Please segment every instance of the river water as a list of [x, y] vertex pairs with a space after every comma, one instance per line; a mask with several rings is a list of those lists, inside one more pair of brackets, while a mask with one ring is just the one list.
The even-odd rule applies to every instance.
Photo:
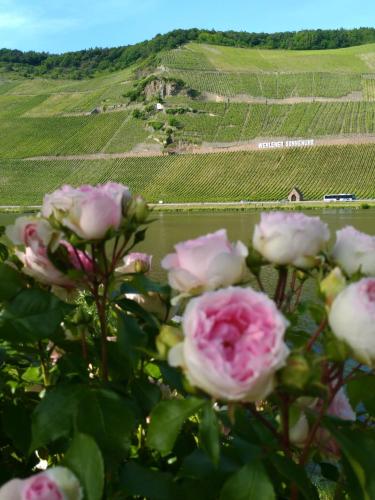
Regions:
[[[149, 227], [145, 242], [138, 246], [139, 251], [144, 251], [153, 255], [153, 277], [164, 281], [165, 275], [160, 266], [161, 259], [168, 253], [172, 252], [175, 243], [196, 237], [225, 227], [231, 240], [240, 240], [247, 244], [251, 241], [254, 226], [258, 222], [260, 214], [259, 210], [242, 212], [200, 212], [176, 213], [172, 214], [160, 212], [154, 214], [155, 221]], [[333, 237], [336, 230], [348, 225], [352, 225], [359, 230], [374, 235], [375, 233], [375, 209], [364, 210], [327, 208], [320, 210], [309, 210], [304, 213], [310, 216], [320, 216], [329, 226]], [[0, 225], [8, 225], [17, 217], [13, 214], [0, 214]]]
[[[251, 242], [254, 226], [259, 221], [260, 210], [243, 212], [181, 213], [176, 214], [162, 213], [156, 215], [157, 219], [149, 228], [145, 242], [140, 245], [140, 250], [153, 254], [153, 261], [154, 277], [163, 278], [164, 274], [160, 268], [160, 259], [173, 250], [173, 245], [181, 241], [199, 236], [223, 228], [227, 229], [230, 240], [240, 240], [247, 244]], [[334, 242], [335, 231], [347, 225], [351, 225], [361, 231], [375, 235], [375, 210], [331, 209], [327, 208], [322, 210], [309, 210], [305, 213], [310, 216], [318, 216], [328, 224]]]

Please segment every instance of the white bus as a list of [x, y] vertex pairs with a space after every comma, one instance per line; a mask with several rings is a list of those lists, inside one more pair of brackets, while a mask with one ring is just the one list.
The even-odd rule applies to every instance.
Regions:
[[328, 202], [333, 201], [354, 201], [356, 200], [356, 196], [353, 194], [342, 193], [340, 194], [328, 194], [324, 195], [324, 201]]

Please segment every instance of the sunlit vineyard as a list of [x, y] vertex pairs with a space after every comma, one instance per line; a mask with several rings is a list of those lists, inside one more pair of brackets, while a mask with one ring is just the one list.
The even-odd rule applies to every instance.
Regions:
[[237, 95], [247, 95], [253, 97], [273, 98], [280, 99], [294, 97], [341, 97], [353, 92], [362, 90], [362, 82], [361, 75], [348, 73], [339, 75], [332, 73], [257, 73], [184, 70], [175, 69], [168, 72], [169, 75], [184, 80], [187, 85], [197, 90], [227, 97], [233, 97]]
[[360, 101], [352, 102], [326, 102], [302, 103], [291, 105], [278, 105], [230, 103], [205, 103], [204, 113], [184, 115], [178, 118], [184, 126], [178, 134], [183, 139], [195, 138], [197, 142], [231, 142], [248, 140], [258, 137], [318, 137], [328, 135], [369, 134], [375, 133], [375, 103]]
[[6, 120], [0, 120], [0, 158], [22, 158], [34, 156], [84, 154], [103, 152], [127, 151], [144, 139], [147, 135], [144, 129], [144, 123], [133, 118], [129, 124], [130, 115], [128, 110], [124, 112], [106, 113], [93, 116], [84, 116], [33, 118], [18, 118]]
[[12, 204], [29, 205], [40, 204], [43, 194], [64, 183], [74, 184], [104, 182], [109, 180], [123, 182], [130, 185], [134, 191], [144, 193], [149, 201], [157, 201], [161, 199], [165, 202], [249, 200], [283, 200], [295, 184], [302, 190], [307, 200], [322, 199], [323, 194], [337, 192], [354, 192], [358, 198], [375, 198], [375, 148], [370, 145], [347, 145], [273, 151], [161, 156], [157, 157], [136, 157], [107, 160], [42, 161], [16, 160], [1, 160], [0, 197], [2, 205]]
[[355, 46], [341, 49], [323, 50], [293, 50], [252, 49], [193, 43], [189, 43], [185, 47], [162, 54], [161, 62], [164, 66], [181, 69], [187, 68], [192, 69], [208, 70], [215, 69], [219, 71], [276, 72], [311, 72], [357, 73], [361, 74], [374, 72], [372, 60], [374, 49], [374, 44]]

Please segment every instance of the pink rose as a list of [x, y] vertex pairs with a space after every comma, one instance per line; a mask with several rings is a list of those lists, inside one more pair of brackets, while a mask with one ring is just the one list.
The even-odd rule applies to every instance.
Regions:
[[25, 484], [22, 496], [24, 500], [63, 500], [63, 496], [55, 482], [53, 481], [46, 475], [41, 474], [30, 479]]
[[289, 352], [288, 348], [284, 341], [284, 337], [287, 321], [277, 309], [273, 301], [264, 294], [249, 288], [232, 287], [213, 292], [206, 292], [201, 296], [190, 301], [183, 316], [184, 341], [169, 350], [169, 363], [173, 366], [182, 366], [190, 383], [217, 398], [229, 401], [254, 401], [267, 397], [274, 388], [274, 373], [284, 365]]
[[350, 404], [350, 403], [345, 393], [344, 388], [341, 388], [336, 394], [329, 406], [327, 412], [328, 415], [333, 416], [339, 418], [343, 420], [352, 421], [356, 421], [356, 415]]
[[[343, 388], [341, 388], [336, 394], [327, 410], [327, 415], [348, 421], [356, 421], [356, 414], [352, 408]], [[320, 427], [317, 432], [315, 437], [315, 441], [325, 453], [336, 456], [340, 456], [340, 449], [338, 444], [336, 441], [326, 429]], [[319, 402], [317, 406], [318, 408], [323, 403]]]
[[69, 229], [83, 239], [94, 240], [103, 238], [110, 229], [118, 229], [122, 220], [124, 202], [130, 199], [130, 193], [128, 187], [120, 184], [112, 183], [94, 186], [86, 185], [76, 189], [70, 186], [64, 186], [51, 194], [45, 196], [42, 209], [42, 213], [44, 217], [49, 217], [53, 215], [63, 226]]
[[30, 247], [26, 247], [25, 251], [23, 252], [16, 250], [16, 254], [24, 266], [23, 271], [24, 273], [42, 283], [49, 285], [54, 285], [71, 288], [75, 285], [74, 281], [69, 278], [65, 275], [53, 265], [48, 256], [47, 248], [42, 246], [34, 250]]
[[137, 252], [132, 252], [124, 257], [123, 262], [124, 264], [116, 269], [116, 272], [121, 273], [133, 273], [140, 272], [144, 273], [149, 272], [151, 268], [152, 256], [145, 253]]
[[255, 226], [253, 238], [253, 246], [267, 261], [279, 265], [293, 265], [300, 268], [306, 269], [314, 266], [317, 254], [323, 249], [329, 238], [329, 232], [327, 224], [323, 223], [319, 217], [309, 217], [301, 213], [273, 212], [262, 213], [260, 223]]
[[58, 234], [51, 226], [48, 221], [37, 217], [18, 217], [14, 224], [7, 227], [6, 232], [7, 237], [16, 245], [22, 245], [31, 247], [34, 249], [41, 246], [48, 246], [54, 236], [58, 239]]
[[6, 233], [9, 238], [17, 245], [21, 245], [25, 247], [23, 251], [16, 250], [16, 254], [24, 266], [24, 273], [36, 279], [42, 283], [50, 285], [55, 285], [63, 287], [72, 287], [76, 284], [62, 272], [54, 266], [49, 257], [48, 250], [55, 251], [61, 244], [68, 250], [68, 256], [67, 267], [71, 267], [77, 269], [82, 269], [87, 272], [92, 272], [92, 262], [89, 256], [79, 250], [74, 251], [72, 245], [65, 241], [59, 241], [60, 233], [53, 230], [48, 221], [43, 219], [27, 217], [21, 217], [16, 220], [14, 225], [8, 226]]
[[70, 263], [75, 269], [80, 270], [84, 272], [89, 274], [93, 272], [94, 267], [92, 258], [87, 253], [80, 250], [76, 249], [69, 243], [65, 241], [61, 241], [60, 244], [64, 246], [68, 253], [68, 258]]
[[190, 292], [206, 290], [213, 290], [218, 287], [231, 285], [241, 281], [245, 271], [245, 259], [248, 254], [248, 250], [243, 243], [239, 242], [233, 246], [228, 240], [226, 230], [222, 229], [214, 233], [208, 234], [195, 239], [179, 243], [175, 245], [176, 253], [170, 254], [163, 259], [161, 264], [164, 269], [168, 270], [168, 277], [171, 287], [181, 292]]
[[346, 274], [350, 276], [359, 271], [366, 275], [375, 276], [375, 237], [366, 234], [356, 230], [354, 227], [348, 226], [336, 232], [336, 243], [333, 250], [333, 257], [338, 265], [344, 270]]
[[69, 470], [63, 467], [56, 467], [25, 479], [13, 479], [0, 488], [0, 500], [82, 500], [83, 494], [80, 485], [75, 475]]

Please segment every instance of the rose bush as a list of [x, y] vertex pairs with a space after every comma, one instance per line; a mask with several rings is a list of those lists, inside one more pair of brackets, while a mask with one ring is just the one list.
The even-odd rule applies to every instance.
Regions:
[[329, 237], [328, 226], [316, 217], [283, 213], [262, 214], [252, 236], [253, 245], [231, 244], [224, 230], [179, 243], [161, 262], [168, 275], [169, 286], [152, 280], [151, 257], [136, 248], [145, 238], [150, 210], [141, 195], [132, 195], [126, 186], [110, 183], [100, 186], [64, 187], [45, 197], [41, 214], [20, 218], [5, 231], [7, 239], [0, 242], [0, 500], [98, 500], [105, 499], [206, 500], [250, 498], [317, 500], [321, 498], [371, 499], [375, 494], [372, 463], [375, 459], [374, 415], [375, 309], [375, 278], [360, 278], [361, 274], [371, 275], [373, 238], [348, 229], [340, 231], [333, 251], [325, 248]]

